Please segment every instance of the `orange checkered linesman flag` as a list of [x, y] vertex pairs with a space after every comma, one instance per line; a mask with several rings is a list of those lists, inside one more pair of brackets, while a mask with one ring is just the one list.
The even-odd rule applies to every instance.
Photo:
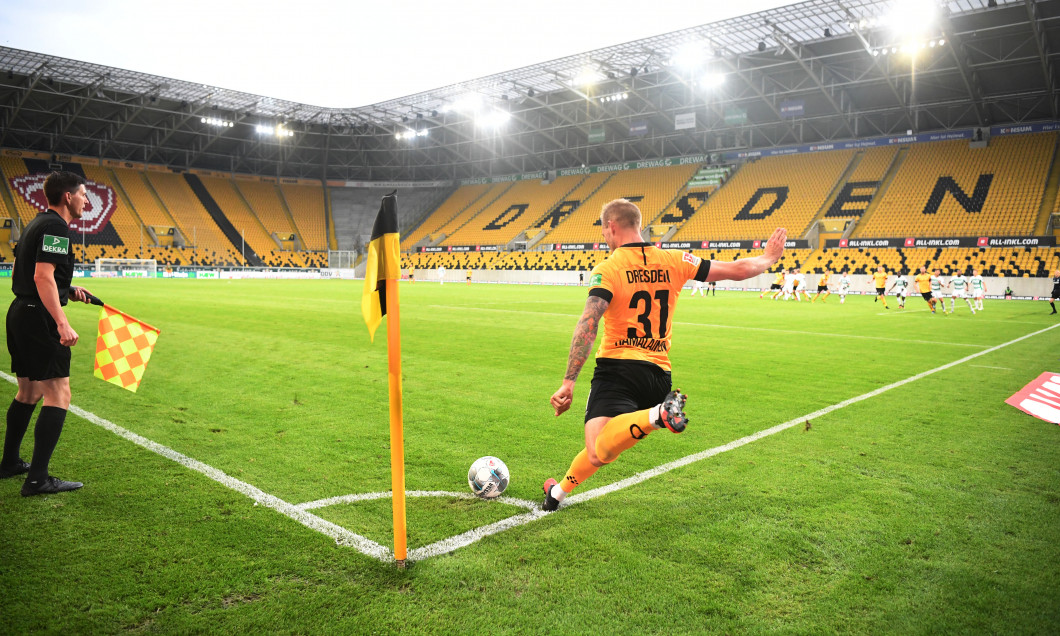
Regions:
[[108, 305], [104, 305], [100, 313], [94, 370], [94, 376], [133, 392], [137, 390], [159, 334], [160, 330], [126, 314]]

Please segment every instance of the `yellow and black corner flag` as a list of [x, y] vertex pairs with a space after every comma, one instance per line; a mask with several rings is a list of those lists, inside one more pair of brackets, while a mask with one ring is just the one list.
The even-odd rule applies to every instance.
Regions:
[[400, 280], [400, 240], [398, 232], [395, 191], [382, 198], [380, 210], [375, 221], [367, 255], [364, 286], [361, 304], [362, 313], [373, 341], [375, 332], [387, 311], [386, 280]]
[[400, 262], [400, 242], [397, 223], [395, 191], [383, 197], [379, 213], [374, 225], [368, 252], [362, 301], [362, 313], [372, 338], [384, 315], [387, 317], [389, 414], [390, 414], [392, 497], [395, 560], [403, 567], [407, 554], [407, 542], [404, 463], [400, 335], [400, 311], [398, 299], [398, 283], [401, 277]]

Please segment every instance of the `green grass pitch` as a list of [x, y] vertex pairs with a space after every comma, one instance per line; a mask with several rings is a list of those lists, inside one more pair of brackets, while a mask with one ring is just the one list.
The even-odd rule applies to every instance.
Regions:
[[[775, 434], [412, 564], [404, 570], [345, 545], [188, 468], [71, 414], [51, 466], [54, 475], [87, 483], [80, 492], [22, 499], [19, 479], [0, 480], [0, 628], [9, 633], [656, 633], [1044, 633], [1060, 631], [1060, 429], [1006, 406], [1003, 400], [1044, 371], [1060, 371], [1060, 333], [1050, 329]], [[109, 303], [163, 330], [137, 395], [91, 377], [97, 312], [84, 304], [66, 308], [82, 342], [74, 349], [72, 384], [74, 405], [292, 504], [390, 490], [385, 323], [371, 344], [360, 314], [361, 281], [264, 281], [94, 280], [87, 286]], [[814, 304], [759, 300], [757, 293], [720, 292], [714, 297], [682, 297], [673, 329], [674, 384], [689, 394], [689, 429], [679, 437], [659, 430], [580, 488], [596, 489], [1057, 325], [1044, 303], [992, 301], [974, 318], [962, 303], [953, 316], [931, 315], [919, 296], [887, 311], [864, 295]], [[480, 455], [497, 455], [512, 469], [510, 497], [537, 502], [544, 478], [561, 476], [583, 443], [581, 412], [593, 367], [583, 370], [571, 412], [556, 419], [547, 402], [563, 376], [571, 334], [586, 295], [579, 287], [418, 283], [401, 285], [405, 442], [408, 490], [467, 492], [466, 469]], [[519, 506], [442, 496], [408, 498], [408, 538], [411, 551], [527, 511]], [[385, 546], [393, 546], [389, 498], [312, 509], [320, 518]], [[31, 453], [32, 426], [22, 453]]]

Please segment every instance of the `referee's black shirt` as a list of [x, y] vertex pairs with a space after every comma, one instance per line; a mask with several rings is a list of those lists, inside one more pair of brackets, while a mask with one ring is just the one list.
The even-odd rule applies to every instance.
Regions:
[[34, 277], [37, 262], [46, 262], [55, 264], [55, 278], [61, 306], [67, 304], [73, 274], [74, 256], [69, 234], [68, 223], [56, 212], [50, 209], [37, 215], [23, 230], [15, 250], [15, 261], [12, 276], [12, 290], [17, 297], [40, 300]]

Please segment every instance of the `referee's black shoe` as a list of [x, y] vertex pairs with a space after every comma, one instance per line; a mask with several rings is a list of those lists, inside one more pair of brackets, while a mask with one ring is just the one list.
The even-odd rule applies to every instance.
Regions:
[[10, 466], [4, 466], [0, 465], [0, 479], [4, 479], [27, 473], [30, 468], [30, 464], [20, 459], [16, 463]]
[[24, 482], [21, 491], [21, 495], [25, 497], [44, 494], [54, 494], [78, 489], [83, 487], [83, 483], [79, 482], [65, 481], [49, 475], [46, 479], [32, 481], [28, 480]]

